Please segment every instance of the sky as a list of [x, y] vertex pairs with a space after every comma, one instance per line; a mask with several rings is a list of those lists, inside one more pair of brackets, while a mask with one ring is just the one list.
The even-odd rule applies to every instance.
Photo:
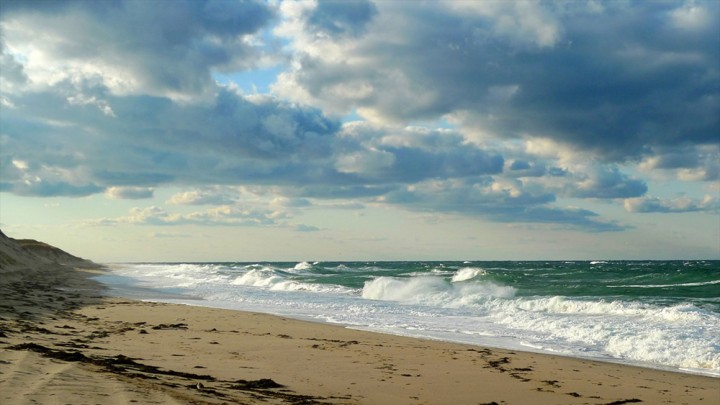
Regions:
[[3, 1], [0, 7], [0, 228], [10, 237], [39, 239], [98, 262], [177, 261], [714, 259], [720, 258], [720, 1], [236, 1], [232, 0], [188, 1]]

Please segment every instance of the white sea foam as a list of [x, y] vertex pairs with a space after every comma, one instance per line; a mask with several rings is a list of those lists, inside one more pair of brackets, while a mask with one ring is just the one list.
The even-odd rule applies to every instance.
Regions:
[[227, 280], [227, 276], [217, 273], [220, 266], [208, 264], [186, 264], [139, 264], [131, 266], [125, 266], [115, 269], [116, 273], [124, 276], [138, 279], [141, 285], [164, 288], [188, 288], [204, 283], [223, 282]]
[[460, 282], [470, 280], [475, 278], [481, 276], [487, 275], [487, 271], [481, 268], [469, 267], [465, 267], [458, 270], [453, 276], [451, 280], [453, 282]]
[[559, 346], [577, 347], [599, 353], [604, 353], [615, 358], [679, 367], [702, 368], [720, 370], [720, 354], [716, 348], [720, 343], [720, 320], [688, 304], [662, 308], [646, 305], [615, 302], [591, 302], [553, 297], [489, 302], [493, 307], [492, 316], [497, 322], [515, 330], [518, 335], [535, 336], [534, 340], [545, 347], [547, 342], [558, 342]]
[[420, 276], [409, 278], [378, 277], [365, 283], [362, 293], [362, 297], [367, 299], [391, 301], [428, 305], [448, 308], [469, 306], [484, 298], [493, 297], [509, 298], [515, 296], [516, 288], [503, 286], [488, 282], [484, 283], [462, 284], [449, 283], [441, 277], [431, 276]]
[[720, 280], [711, 280], [713, 281], [688, 283], [670, 284], [646, 285], [610, 285], [607, 287], [614, 288], [666, 288], [683, 287], [704, 286], [709, 285], [720, 284]]
[[276, 273], [273, 269], [266, 267], [258, 269], [253, 269], [239, 276], [232, 281], [232, 284], [259, 287], [270, 287], [284, 280], [281, 276]]
[[678, 341], [676, 331], [664, 329], [649, 329], [641, 334], [630, 334], [624, 333], [615, 335], [608, 338], [604, 348], [618, 358], [624, 358], [659, 364], [671, 365], [681, 368], [712, 369], [720, 371], [720, 354], [715, 349], [715, 344], [711, 341]]
[[293, 269], [296, 270], [307, 270], [312, 269], [313, 265], [310, 263], [306, 261], [304, 261], [296, 264]]
[[238, 285], [265, 288], [274, 291], [298, 291], [336, 293], [349, 293], [353, 290], [342, 286], [323, 284], [305, 283], [286, 278], [288, 274], [281, 270], [271, 267], [263, 267], [261, 268], [254, 268], [244, 273], [232, 280], [231, 284]]

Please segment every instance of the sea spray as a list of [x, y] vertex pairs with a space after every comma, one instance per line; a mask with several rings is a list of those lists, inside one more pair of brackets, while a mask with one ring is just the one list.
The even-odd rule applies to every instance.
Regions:
[[300, 271], [302, 271], [312, 269], [313, 265], [313, 264], [310, 263], [305, 261], [303, 262], [297, 263], [293, 268], [293, 270]]
[[410, 278], [379, 277], [366, 282], [362, 292], [362, 297], [368, 299], [393, 301], [443, 307], [456, 307], [467, 306], [486, 298], [491, 297], [510, 298], [515, 295], [516, 288], [498, 285], [490, 282], [482, 283], [466, 283], [462, 284], [449, 282], [441, 277], [427, 275]]
[[451, 280], [453, 282], [460, 282], [474, 279], [474, 278], [483, 276], [487, 274], [487, 271], [481, 268], [469, 267], [460, 268], [452, 277]]

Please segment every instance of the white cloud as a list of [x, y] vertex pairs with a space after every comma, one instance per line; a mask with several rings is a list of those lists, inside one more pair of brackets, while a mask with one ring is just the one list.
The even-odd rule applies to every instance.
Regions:
[[202, 211], [198, 211], [185, 214], [168, 212], [165, 208], [154, 206], [141, 208], [137, 207], [131, 209], [129, 215], [115, 218], [104, 218], [87, 221], [85, 225], [94, 226], [103, 226], [119, 224], [149, 225], [162, 226], [191, 225], [220, 226], [271, 226], [282, 225], [284, 220], [290, 216], [282, 210], [270, 210], [227, 205], [223, 205]]
[[26, 161], [18, 160], [12, 160], [11, 162], [13, 166], [19, 170], [24, 171], [28, 170], [29, 166], [27, 162]]
[[671, 20], [675, 26], [687, 30], [700, 30], [709, 26], [712, 22], [711, 14], [713, 11], [707, 9], [696, 1], [690, 0], [692, 1], [686, 1], [684, 5], [675, 9], [669, 13]]
[[190, 191], [178, 193], [171, 196], [167, 203], [175, 205], [226, 205], [234, 201], [236, 198], [231, 196], [227, 189], [209, 189]]
[[115, 199], [148, 199], [154, 197], [154, 189], [147, 187], [134, 187], [130, 186], [126, 187], [110, 187], [105, 190], [105, 194], [108, 198]]
[[107, 101], [103, 100], [99, 100], [94, 96], [87, 96], [82, 94], [78, 94], [74, 96], [67, 97], [67, 102], [71, 105], [92, 105], [98, 108], [105, 115], [111, 117], [116, 117], [112, 109]]
[[626, 211], [636, 213], [674, 213], [697, 212], [708, 212], [717, 213], [720, 209], [720, 202], [717, 197], [707, 195], [700, 199], [694, 199], [687, 197], [680, 197], [672, 199], [668, 199], [648, 196], [644, 197], [628, 199], [624, 200], [624, 206]]
[[656, 174], [660, 172], [667, 176], [673, 177], [685, 181], [716, 181], [720, 180], [720, 144], [711, 144], [707, 145], [696, 145], [674, 148], [659, 148], [653, 151], [653, 155], [646, 158], [637, 166], [642, 170], [650, 174]]
[[475, 14], [487, 20], [494, 35], [511, 39], [513, 43], [523, 45], [531, 45], [539, 47], [552, 47], [562, 38], [562, 26], [554, 14], [539, 3], [534, 1], [460, 1], [448, 0], [443, 3], [460, 15]]

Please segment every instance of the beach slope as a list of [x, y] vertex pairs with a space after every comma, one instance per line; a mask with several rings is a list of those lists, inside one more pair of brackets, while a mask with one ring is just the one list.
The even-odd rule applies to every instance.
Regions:
[[385, 335], [255, 313], [135, 301], [104, 296], [102, 286], [88, 278], [101, 267], [40, 242], [10, 239], [0, 232], [0, 404], [51, 403], [125, 403], [354, 404], [677, 404], [720, 404], [720, 379], [716, 378], [545, 355]]

